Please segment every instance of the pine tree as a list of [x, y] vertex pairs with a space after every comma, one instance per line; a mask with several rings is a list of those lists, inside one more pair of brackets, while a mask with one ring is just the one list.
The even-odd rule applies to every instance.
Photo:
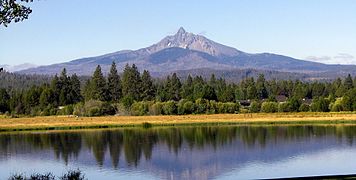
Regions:
[[105, 101], [107, 98], [107, 92], [106, 81], [102, 73], [101, 67], [99, 64], [93, 74], [91, 81], [91, 84], [93, 99], [98, 100]]
[[120, 98], [122, 97], [121, 80], [117, 70], [116, 64], [114, 61], [111, 66], [110, 71], [108, 75], [108, 96], [109, 100], [115, 102], [119, 102]]
[[1, 88], [0, 91], [0, 112], [4, 113], [5, 112], [9, 110], [9, 103], [10, 97], [6, 90], [7, 89]]
[[193, 79], [190, 74], [189, 74], [186, 80], [183, 84], [181, 93], [181, 97], [184, 99], [191, 100], [192, 102], [193, 98], [193, 89], [194, 91], [193, 83]]
[[51, 89], [47, 87], [45, 87], [42, 92], [39, 99], [39, 102], [42, 109], [46, 108], [48, 105], [53, 104], [53, 93]]
[[268, 98], [268, 94], [267, 90], [265, 86], [265, 79], [263, 74], [260, 74], [257, 80], [257, 95], [259, 99], [264, 99]]
[[58, 106], [59, 104], [59, 98], [61, 90], [61, 87], [58, 76], [56, 75], [55, 75], [51, 82], [51, 83], [50, 87], [53, 93], [53, 97], [54, 101], [53, 104], [54, 106]]
[[179, 78], [178, 78], [176, 73], [173, 73], [171, 80], [171, 84], [169, 89], [169, 93], [171, 98], [171, 100], [175, 100], [176, 101], [180, 100], [180, 92], [181, 86], [182, 86]]
[[347, 90], [354, 88], [353, 87], [353, 82], [352, 78], [350, 74], [347, 74], [349, 75], [345, 78], [344, 82], [344, 86], [346, 89]]
[[59, 105], [64, 105], [71, 104], [70, 93], [70, 88], [71, 90], [70, 83], [70, 79], [67, 75], [67, 72], [65, 68], [62, 71], [58, 81], [59, 85], [58, 85], [60, 89], [59, 98]]
[[144, 100], [153, 100], [155, 96], [155, 90], [152, 79], [150, 75], [149, 71], [145, 70], [144, 71], [141, 78], [141, 99]]
[[81, 94], [81, 86], [80, 81], [77, 75], [75, 74], [73, 74], [70, 78], [70, 103], [73, 104], [81, 101], [83, 98]]
[[127, 64], [124, 69], [122, 80], [122, 88], [123, 96], [128, 96], [125, 98], [127, 98], [135, 100], [140, 100], [140, 74], [135, 64], [131, 65], [133, 66], [131, 67]]

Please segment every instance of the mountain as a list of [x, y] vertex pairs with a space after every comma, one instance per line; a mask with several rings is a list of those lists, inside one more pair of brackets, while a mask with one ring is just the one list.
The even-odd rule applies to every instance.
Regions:
[[13, 65], [9, 65], [3, 64], [5, 65], [0, 65], [0, 67], [1, 67], [6, 70], [6, 71], [11, 72], [19, 71], [31, 68], [34, 68], [38, 66], [33, 64], [27, 63], [23, 63], [25, 64]]
[[355, 75], [356, 69], [356, 65], [331, 65], [297, 59], [286, 56], [268, 53], [250, 54], [215, 42], [203, 36], [187, 32], [181, 27], [176, 34], [166, 37], [157, 43], [149, 47], [136, 50], [130, 50], [120, 51], [95, 57], [91, 57], [74, 60], [69, 62], [27, 69], [18, 72], [29, 74], [54, 74], [58, 73], [65, 67], [69, 73], [76, 73], [80, 75], [91, 75], [97, 65], [101, 65], [104, 73], [108, 72], [110, 65], [114, 60], [117, 64], [120, 71], [125, 65], [134, 63], [138, 66], [140, 70], [146, 69], [155, 74], [162, 74], [173, 72], [200, 69], [211, 69], [211, 72], [224, 70], [227, 71], [241, 71], [241, 69], [253, 69], [257, 71], [277, 71], [301, 74], [307, 74], [311, 76], [324, 76], [328, 78], [338, 76], [343, 76], [349, 73]]

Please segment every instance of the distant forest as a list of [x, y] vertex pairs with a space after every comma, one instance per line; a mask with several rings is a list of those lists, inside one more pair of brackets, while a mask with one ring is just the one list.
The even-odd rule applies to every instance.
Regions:
[[247, 77], [236, 83], [227, 82], [223, 77], [216, 77], [213, 73], [209, 78], [189, 75], [185, 78], [179, 78], [176, 72], [161, 79], [154, 79], [147, 70], [140, 73], [135, 65], [126, 65], [122, 74], [118, 74], [114, 61], [107, 76], [104, 76], [99, 65], [91, 77], [79, 77], [75, 74], [69, 76], [64, 68], [60, 74], [53, 77], [37, 75], [21, 75], [5, 72], [0, 72], [0, 113], [14, 117], [23, 115], [30, 116], [64, 115], [95, 116], [120, 114], [121, 115], [153, 115], [198, 114], [232, 113], [265, 112], [269, 113], [278, 112], [301, 112], [312, 111], [317, 112], [340, 111], [356, 111], [356, 79], [349, 75], [343, 79], [339, 78], [333, 81], [312, 81], [308, 82], [297, 80], [266, 80], [264, 74], [260, 74], [257, 78]]

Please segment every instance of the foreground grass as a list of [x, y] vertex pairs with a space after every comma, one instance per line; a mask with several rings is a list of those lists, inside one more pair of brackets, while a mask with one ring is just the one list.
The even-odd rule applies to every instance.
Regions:
[[266, 113], [244, 114], [221, 114], [205, 115], [157, 116], [115, 116], [93, 117], [76, 117], [60, 116], [40, 117], [18, 118], [10, 118], [0, 117], [0, 131], [10, 131], [33, 130], [49, 130], [72, 129], [100, 128], [123, 127], [142, 126], [146, 127], [155, 126], [166, 126], [189, 125], [204, 125], [209, 124], [213, 125], [240, 124], [356, 124], [356, 113], [313, 113], [309, 112], [307, 113]]

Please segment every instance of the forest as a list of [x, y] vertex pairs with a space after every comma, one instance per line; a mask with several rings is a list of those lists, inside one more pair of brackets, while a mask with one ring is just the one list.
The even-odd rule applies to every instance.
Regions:
[[[92, 76], [88, 78], [84, 82], [75, 74], [69, 76], [64, 68], [60, 74], [53, 77], [43, 77], [28, 88], [16, 88], [0, 86], [0, 113], [10, 117], [29, 116], [67, 115], [84, 116], [121, 115], [172, 115], [195, 114], [240, 113], [252, 113], [263, 112], [267, 113], [284, 112], [323, 112], [356, 111], [356, 79], [349, 75], [343, 79], [339, 78], [332, 81], [312, 81], [306, 82], [298, 80], [266, 80], [263, 74], [259, 74], [258, 78], [248, 77], [237, 83], [229, 83], [222, 77], [217, 78], [213, 73], [209, 79], [199, 76], [180, 78], [174, 73], [162, 79], [153, 78], [147, 70], [140, 72], [135, 64], [125, 66], [123, 73], [119, 74], [115, 62], [113, 62], [109, 73], [105, 77], [102, 72], [101, 67], [98, 65]], [[26, 75], [17, 75], [21, 79], [25, 79]]]

